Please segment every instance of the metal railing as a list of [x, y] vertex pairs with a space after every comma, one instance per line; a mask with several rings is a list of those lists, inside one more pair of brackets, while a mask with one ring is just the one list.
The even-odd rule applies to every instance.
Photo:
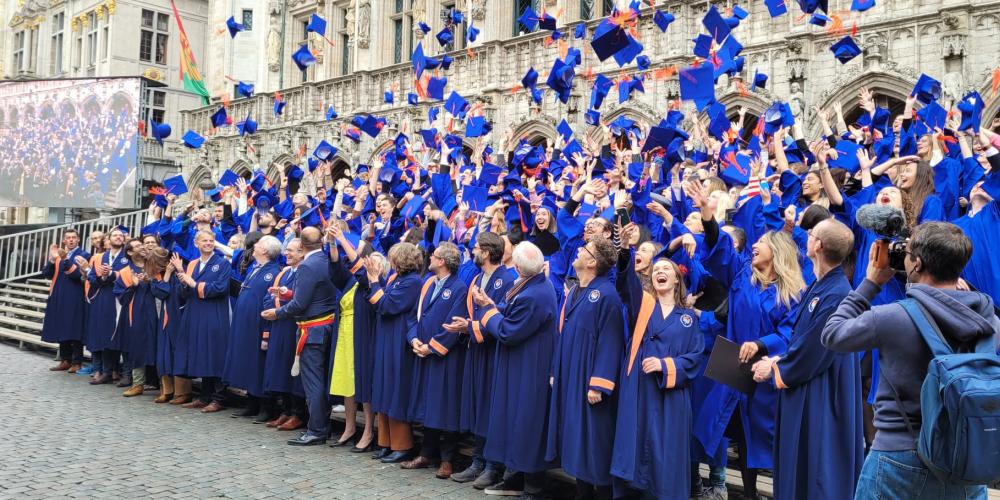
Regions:
[[41, 273], [47, 261], [50, 245], [61, 243], [64, 232], [68, 229], [75, 229], [80, 235], [80, 246], [89, 252], [90, 246], [89, 236], [94, 230], [105, 231], [118, 226], [128, 227], [133, 234], [146, 224], [147, 209], [132, 212], [27, 231], [8, 235], [0, 236], [0, 284], [29, 277]]

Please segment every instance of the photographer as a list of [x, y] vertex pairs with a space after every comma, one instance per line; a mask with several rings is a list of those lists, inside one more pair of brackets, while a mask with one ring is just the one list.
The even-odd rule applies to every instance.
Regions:
[[[827, 348], [840, 352], [855, 352], [879, 349], [882, 377], [887, 382], [878, 386], [875, 406], [875, 437], [871, 451], [863, 465], [856, 498], [878, 498], [880, 494], [906, 498], [985, 498], [985, 486], [961, 486], [942, 482], [928, 470], [916, 454], [916, 438], [921, 420], [920, 393], [932, 354], [916, 325], [898, 302], [871, 308], [871, 301], [897, 272], [876, 257], [886, 250], [883, 242], [876, 242], [872, 247], [865, 280], [844, 299], [823, 330], [822, 341]], [[989, 295], [967, 290], [958, 278], [973, 252], [971, 241], [953, 223], [929, 222], [916, 227], [905, 250], [904, 271], [909, 285], [905, 294], [922, 306], [955, 352], [967, 352], [983, 337], [993, 336], [995, 345], [1000, 324]]]

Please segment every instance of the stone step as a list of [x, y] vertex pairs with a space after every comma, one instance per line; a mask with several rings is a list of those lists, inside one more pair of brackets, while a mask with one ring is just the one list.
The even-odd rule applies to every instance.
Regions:
[[14, 283], [7, 283], [6, 286], [10, 288], [15, 288], [38, 292], [48, 293], [49, 287], [48, 283], [44, 285], [40, 284], [20, 283], [12, 282]]
[[50, 283], [50, 279], [32, 278], [27, 280], [27, 283], [37, 285], [48, 287]]
[[27, 300], [8, 296], [0, 295], [0, 304], [9, 304], [37, 309], [43, 312], [46, 307], [45, 301], [35, 300]]
[[40, 333], [42, 329], [42, 323], [33, 321], [15, 318], [7, 316], [0, 316], [0, 324], [10, 325], [35, 332]]
[[5, 313], [9, 315], [32, 317], [31, 318], [43, 319], [45, 315], [44, 312], [34, 310], [30, 310], [21, 308], [0, 305], [0, 313]]
[[13, 288], [0, 289], [0, 295], [23, 299], [36, 299], [45, 302], [48, 298], [48, 293], [38, 293], [21, 289]]
[[55, 343], [51, 343], [42, 341], [40, 335], [36, 334], [23, 332], [10, 329], [4, 327], [0, 327], [0, 338], [4, 338], [45, 348], [57, 350], [59, 345]]

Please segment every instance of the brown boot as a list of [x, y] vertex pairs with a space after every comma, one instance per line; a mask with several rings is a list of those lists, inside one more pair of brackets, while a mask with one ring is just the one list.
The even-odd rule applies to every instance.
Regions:
[[143, 394], [144, 390], [142, 385], [134, 385], [126, 390], [123, 394], [124, 397], [131, 397], [138, 396]]
[[291, 431], [299, 429], [304, 427], [304, 422], [297, 416], [294, 415], [284, 423], [276, 429], [283, 431]]
[[446, 461], [442, 462], [435, 475], [438, 479], [446, 479], [450, 478], [453, 472], [453, 468], [451, 462]]
[[80, 369], [81, 368], [81, 364], [72, 364], [68, 370], [67, 369], [67, 373], [73, 374], [77, 373]]
[[170, 400], [169, 404], [174, 405], [183, 405], [187, 404], [191, 402], [191, 394], [178, 394], [171, 400]]
[[281, 414], [275, 419], [267, 422], [266, 427], [273, 428], [278, 427], [282, 425], [289, 420], [290, 416], [285, 414]]
[[49, 368], [49, 371], [68, 371], [71, 366], [70, 362], [66, 360], [62, 360], [59, 364], [53, 367]]
[[173, 398], [173, 394], [168, 394], [161, 392], [158, 396], [158, 397], [154, 399], [154, 403], [161, 404], [166, 403], [172, 400]]

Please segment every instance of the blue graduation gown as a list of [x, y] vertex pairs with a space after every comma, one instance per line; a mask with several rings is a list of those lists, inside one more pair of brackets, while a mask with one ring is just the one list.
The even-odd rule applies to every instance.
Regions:
[[[789, 307], [778, 300], [776, 285], [771, 284], [762, 290], [751, 281], [751, 265], [747, 255], [737, 253], [728, 234], [720, 230], [718, 240], [713, 248], [707, 250], [703, 262], [706, 269], [730, 291], [726, 338], [738, 344], [759, 340], [765, 345], [768, 355], [779, 355], [785, 352], [795, 317], [795, 302]], [[723, 438], [725, 430], [738, 404], [748, 452], [747, 462], [749, 468], [772, 468], [775, 415], [777, 392], [771, 385], [759, 384], [752, 397], [722, 384], [715, 384], [705, 396], [698, 421], [694, 424], [694, 434], [706, 452], [715, 450]]]
[[[595, 485], [607, 485], [611, 483], [610, 468], [618, 394], [616, 387], [623, 357], [624, 329], [623, 306], [613, 282], [606, 275], [595, 278], [585, 289], [575, 285], [567, 295], [560, 312], [559, 329], [553, 361], [553, 395], [550, 401], [546, 460], [554, 461], [558, 458], [563, 469], [573, 477]], [[586, 395], [590, 389], [603, 393], [602, 401], [591, 406]]]
[[1000, 252], [992, 251], [981, 251], [985, 249], [996, 249], [1000, 248], [1000, 221], [1000, 204], [995, 201], [989, 203], [973, 216], [967, 215], [956, 220], [955, 224], [960, 227], [973, 243], [973, 250], [971, 258], [962, 273], [962, 277], [980, 291], [989, 294], [996, 303], [1000, 302], [1000, 259]]
[[138, 280], [136, 275], [143, 272], [142, 268], [131, 264], [118, 272], [114, 288], [114, 294], [122, 307], [120, 316], [118, 336], [122, 339], [124, 352], [128, 354], [130, 363], [134, 369], [155, 364], [158, 315], [154, 296], [151, 289], [151, 283]]
[[[495, 338], [484, 331], [479, 321], [474, 321], [481, 307], [474, 303], [470, 293], [465, 298], [465, 310], [459, 315], [469, 319], [468, 345], [463, 368], [463, 380], [461, 398], [461, 429], [480, 437], [485, 437], [488, 431], [491, 398], [497, 342]], [[481, 283], [484, 278], [481, 272], [474, 277], [469, 287], [480, 285], [494, 303], [501, 303], [517, 277], [513, 270], [500, 266], [494, 272], [487, 283]]]
[[[354, 293], [353, 310], [354, 329], [353, 333], [354, 351], [355, 401], [362, 403], [372, 403], [373, 385], [373, 380], [375, 368], [375, 350], [377, 334], [375, 329], [376, 323], [376, 312], [374, 306], [367, 300], [370, 289], [362, 260], [358, 260], [350, 264], [349, 272], [353, 272], [358, 288]], [[340, 263], [331, 263], [332, 266]]]
[[485, 332], [498, 340], [492, 389], [491, 410], [484, 454], [486, 460], [504, 464], [510, 470], [530, 473], [543, 471], [551, 467], [551, 463], [545, 459], [549, 398], [550, 391], [549, 378], [557, 328], [556, 294], [543, 272], [530, 278], [521, 280], [514, 285], [502, 301], [495, 306], [488, 306], [477, 311], [476, 317]]
[[203, 267], [199, 259], [188, 263], [187, 273], [197, 282], [197, 287], [180, 286], [180, 293], [185, 302], [185, 310], [182, 316], [175, 352], [175, 360], [174, 373], [192, 378], [205, 377], [222, 377], [225, 363], [226, 349], [230, 334], [229, 282], [231, 271], [230, 264], [218, 255], [213, 255]]
[[[268, 348], [265, 353], [265, 357], [263, 373], [263, 390], [267, 393], [277, 393], [303, 395], [302, 385], [299, 377], [291, 375], [291, 369], [294, 362], [298, 328], [296, 322], [291, 317], [274, 321], [266, 321], [262, 322], [262, 330], [268, 334]], [[296, 270], [290, 267], [286, 267], [279, 272], [268, 286], [282, 287], [293, 291], [297, 274]], [[266, 293], [262, 301], [262, 308], [267, 309], [273, 308], [277, 309], [288, 303], [292, 299], [284, 300], [272, 297]]]
[[[664, 318], [664, 312], [654, 296], [644, 291], [631, 265], [616, 284], [628, 311], [629, 327], [632, 331], [621, 372], [615, 437], [610, 470], [615, 479], [615, 492], [631, 488], [646, 492], [657, 498], [687, 499], [690, 493], [690, 459], [685, 451], [691, 449], [692, 406], [690, 386], [701, 376], [704, 343], [698, 317], [693, 310], [675, 307]], [[647, 374], [642, 371], [642, 361], [649, 357], [660, 359], [661, 371]]]
[[85, 313], [84, 278], [73, 258], [80, 256], [89, 260], [89, 254], [78, 247], [67, 253], [66, 258], [58, 259], [53, 263], [47, 263], [42, 272], [44, 278], [51, 279], [49, 295], [46, 304], [46, 311], [42, 328], [42, 340], [46, 342], [84, 341]]
[[276, 262], [270, 261], [261, 266], [255, 263], [249, 268], [243, 281], [233, 310], [230, 330], [231, 334], [227, 348], [223, 380], [229, 385], [244, 389], [252, 396], [259, 397], [264, 395], [263, 382], [264, 366], [266, 353], [260, 349], [264, 322], [260, 315], [269, 289], [281, 269]]
[[406, 341], [407, 333], [416, 321], [416, 305], [421, 285], [421, 278], [416, 272], [403, 275], [392, 275], [386, 282], [384, 286], [380, 283], [371, 283], [368, 301], [376, 307], [376, 338], [375, 365], [372, 404], [373, 410], [399, 421], [406, 421], [409, 415], [410, 387], [415, 355]]
[[787, 353], [777, 363], [774, 370], [774, 385], [780, 390], [776, 431], [774, 483], [775, 499], [840, 499], [853, 497], [864, 457], [864, 448], [861, 400], [861, 377], [858, 357], [853, 354], [839, 354], [825, 348], [821, 343], [821, 334], [826, 321], [852, 289], [840, 266], [829, 272], [808, 289], [802, 301]]
[[168, 281], [154, 279], [151, 284], [152, 293], [160, 302], [160, 314], [158, 325], [156, 352], [156, 365], [158, 373], [162, 376], [173, 376], [175, 345], [182, 313], [183, 303], [178, 289], [181, 285], [173, 273]]
[[[113, 261], [109, 252], [100, 253], [90, 259], [91, 264], [84, 285], [89, 310], [87, 316], [87, 329], [85, 344], [91, 352], [99, 352], [109, 348], [113, 338], [117, 324], [118, 310], [117, 302], [113, 292], [117, 272], [128, 265], [129, 261], [123, 249]], [[106, 277], [99, 277], [96, 272], [96, 267], [98, 263], [111, 266], [113, 272]]]
[[416, 357], [413, 371], [409, 420], [437, 430], [460, 432], [462, 374], [466, 347], [457, 334], [444, 330], [441, 325], [451, 322], [451, 317], [462, 315], [464, 307], [463, 299], [467, 296], [467, 288], [456, 273], [448, 277], [437, 297], [433, 296], [437, 278], [432, 275], [423, 284], [418, 301], [417, 321], [407, 334], [407, 346], [416, 338], [428, 345], [432, 353], [424, 358]]

